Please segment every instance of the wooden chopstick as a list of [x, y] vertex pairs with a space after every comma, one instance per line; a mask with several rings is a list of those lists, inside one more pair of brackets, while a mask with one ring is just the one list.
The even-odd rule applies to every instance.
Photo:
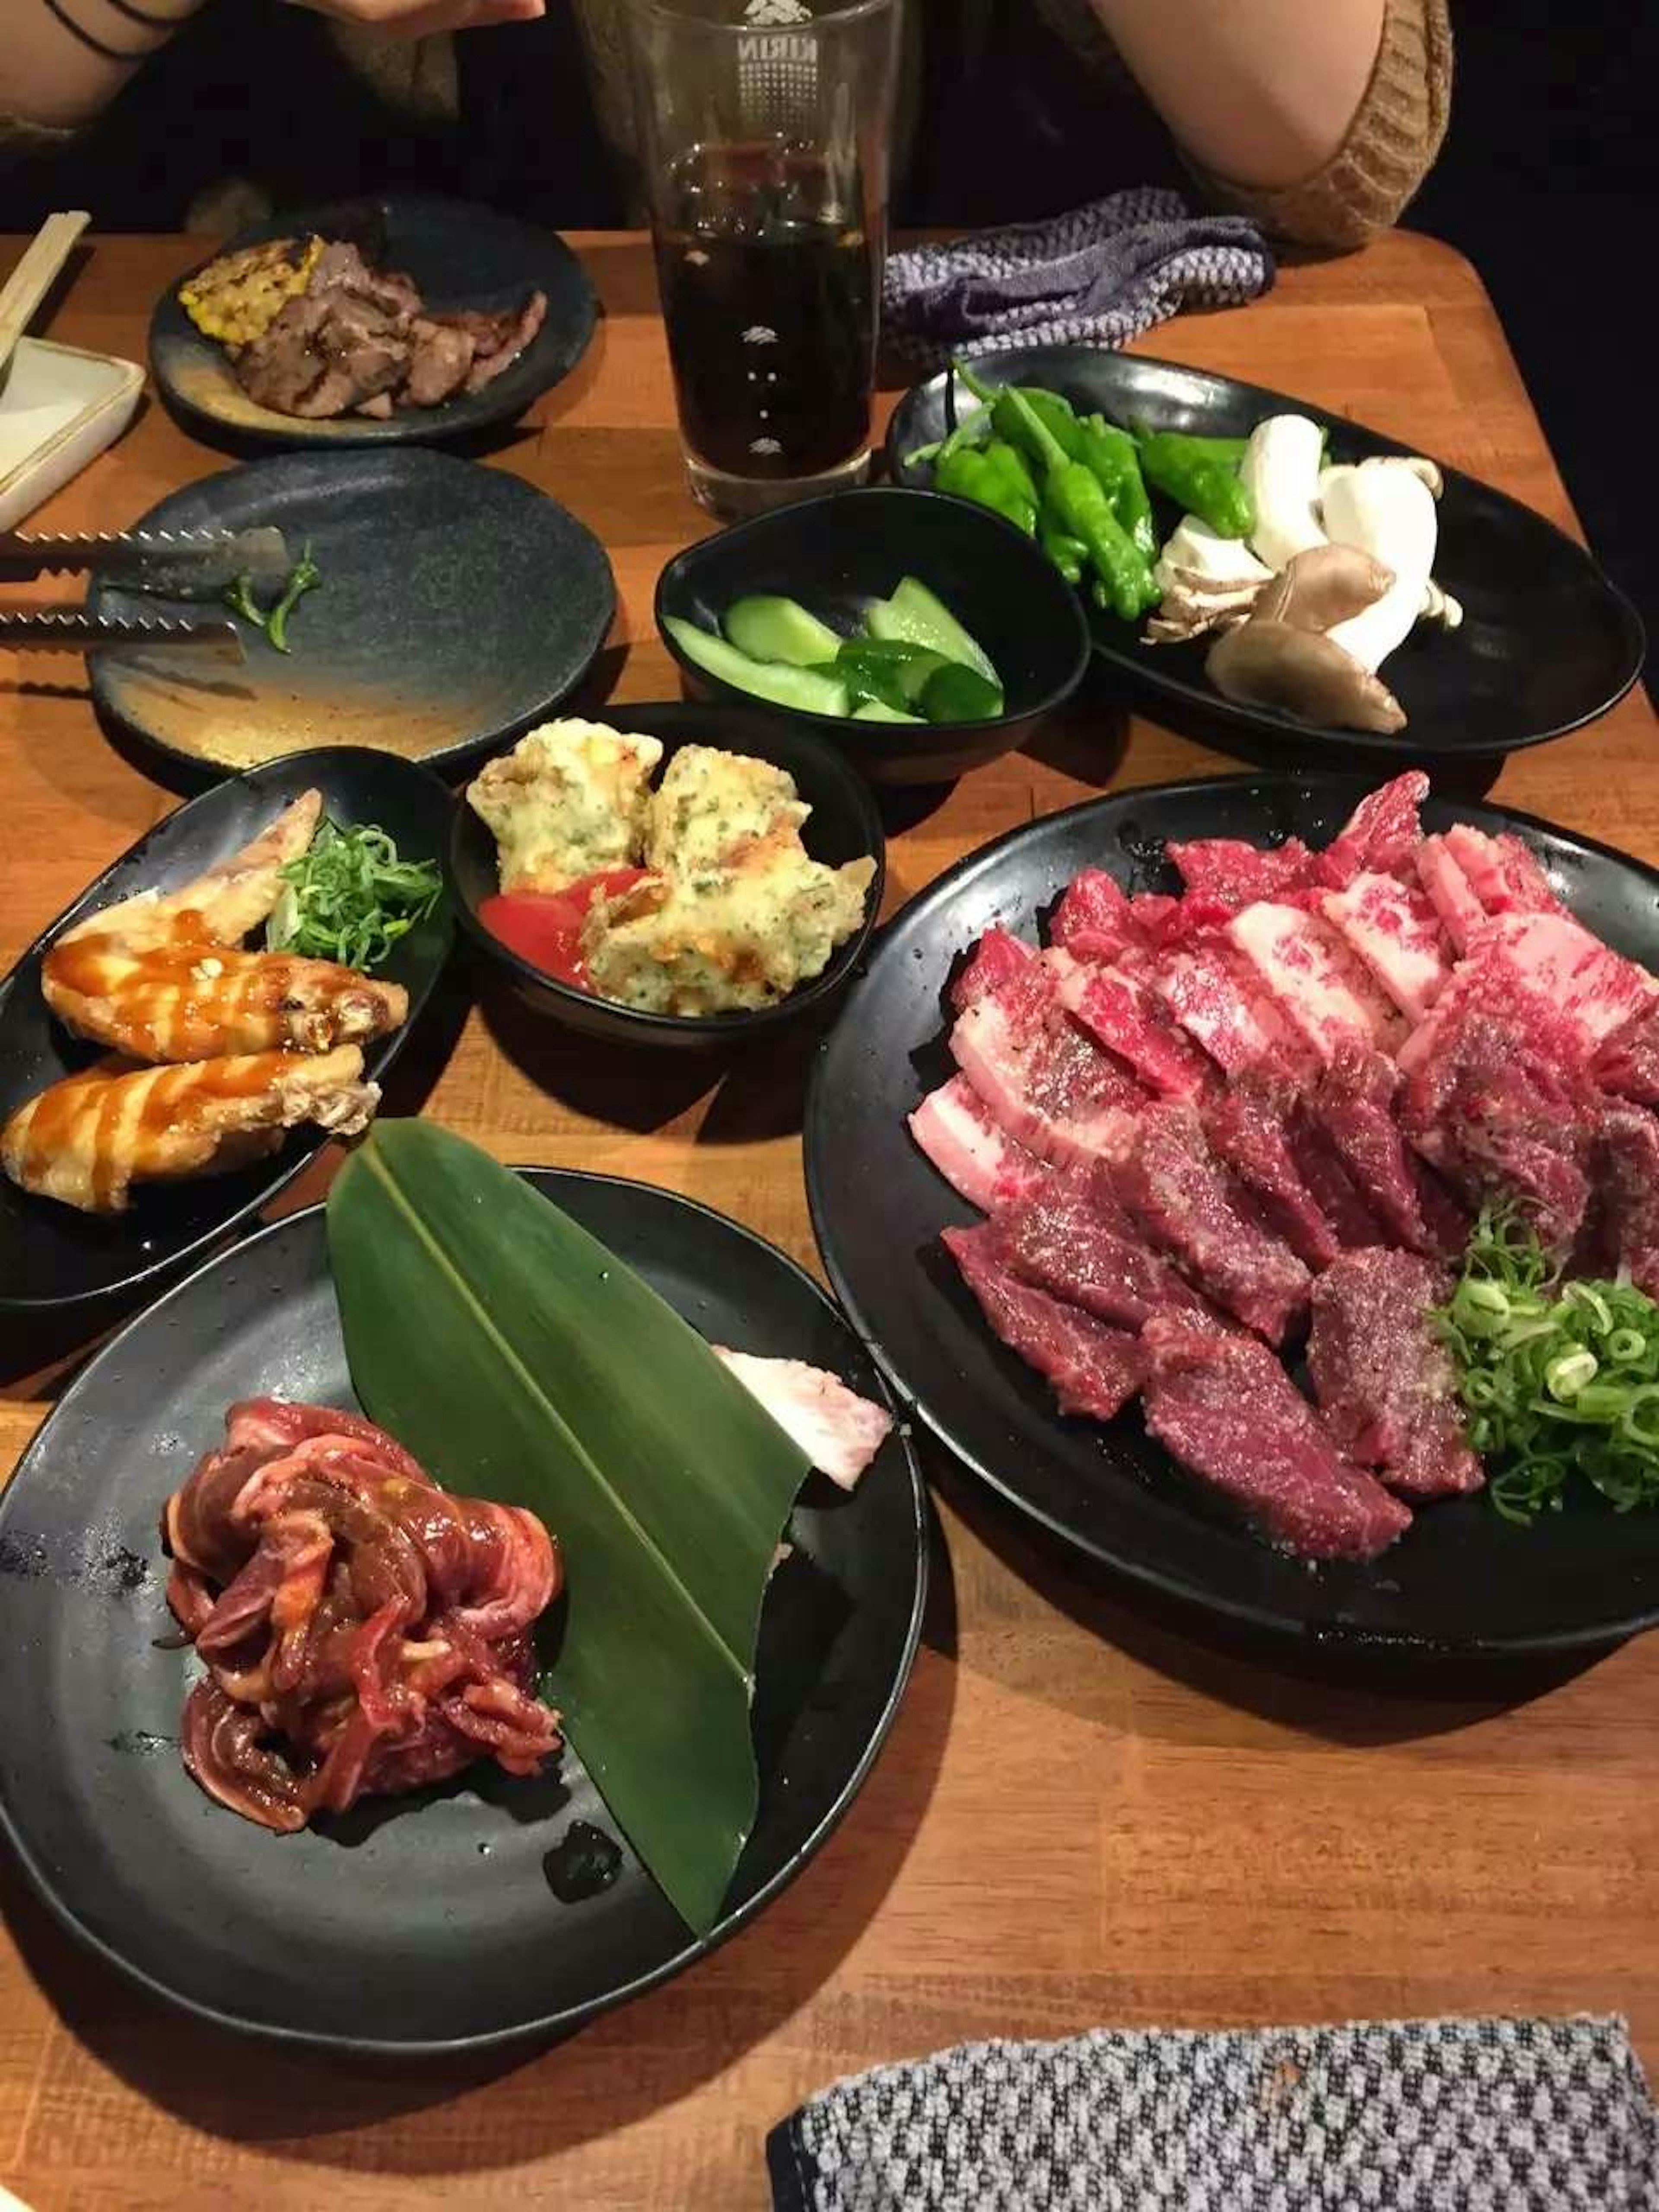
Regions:
[[0, 377], [3, 373], [16, 344], [90, 218], [86, 210], [52, 213], [44, 222], [0, 291]]

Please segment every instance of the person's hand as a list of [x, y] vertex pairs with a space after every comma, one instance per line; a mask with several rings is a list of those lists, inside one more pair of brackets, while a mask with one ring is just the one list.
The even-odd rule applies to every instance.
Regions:
[[292, 0], [292, 4], [301, 5], [339, 21], [381, 30], [390, 36], [414, 38], [501, 23], [532, 20], [544, 15], [545, 0]]

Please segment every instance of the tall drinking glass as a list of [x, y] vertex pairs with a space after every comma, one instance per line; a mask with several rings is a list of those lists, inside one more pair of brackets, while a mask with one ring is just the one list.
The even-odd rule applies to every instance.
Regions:
[[807, 0], [629, 0], [630, 46], [641, 152], [689, 478], [697, 500], [720, 514], [736, 517], [860, 480], [866, 472], [886, 202], [899, 0], [815, 6]]

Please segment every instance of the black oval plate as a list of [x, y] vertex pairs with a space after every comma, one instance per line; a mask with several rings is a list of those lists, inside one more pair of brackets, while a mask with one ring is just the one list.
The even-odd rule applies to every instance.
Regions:
[[[994, 1338], [937, 1241], [941, 1227], [979, 1218], [945, 1184], [911, 1139], [904, 1119], [923, 1094], [953, 1072], [945, 1042], [945, 983], [957, 959], [994, 922], [1027, 935], [1081, 866], [1103, 866], [1133, 890], [1179, 888], [1163, 860], [1163, 842], [1223, 835], [1273, 845], [1294, 834], [1313, 843], [1329, 839], [1370, 785], [1358, 778], [1232, 778], [1125, 792], [1029, 823], [960, 862], [908, 905], [882, 935], [814, 1070], [805, 1126], [806, 1176], [814, 1227], [829, 1273], [853, 1321], [896, 1387], [973, 1472], [1080, 1551], [1157, 1589], [1274, 1633], [1448, 1650], [1534, 1651], [1607, 1644], [1659, 1620], [1659, 1513], [1617, 1515], [1589, 1493], [1528, 1531], [1504, 1522], [1484, 1496], [1424, 1505], [1406, 1536], [1373, 1564], [1311, 1566], [1272, 1550], [1224, 1516], [1147, 1436], [1133, 1407], [1109, 1425], [1060, 1417], [1042, 1380]], [[1659, 965], [1659, 872], [1526, 816], [1489, 806], [1430, 799], [1425, 823], [1518, 829], [1583, 921], [1625, 954]]]
[[[1203, 674], [1207, 641], [1164, 647], [1142, 643], [1137, 627], [1091, 607], [1090, 623], [1099, 656], [1148, 699], [1150, 711], [1177, 709], [1207, 731], [1240, 732], [1328, 755], [1335, 748], [1375, 758], [1388, 752], [1413, 758], [1496, 756], [1563, 736], [1615, 705], [1641, 671], [1645, 646], [1635, 609], [1583, 550], [1534, 510], [1455, 470], [1445, 467], [1435, 577], [1465, 608], [1464, 623], [1454, 632], [1421, 623], [1381, 671], [1408, 716], [1407, 728], [1391, 738], [1306, 725], [1279, 713], [1225, 701]], [[1411, 453], [1413, 449], [1307, 402], [1219, 375], [1149, 358], [1061, 345], [995, 356], [974, 366], [988, 383], [1021, 382], [1058, 389], [1087, 411], [1199, 434], [1246, 435], [1267, 415], [1293, 410], [1326, 426], [1337, 460]], [[945, 434], [945, 379], [943, 374], [908, 392], [891, 418], [885, 454], [895, 480], [926, 483], [927, 467], [903, 468], [902, 456]], [[1175, 526], [1180, 510], [1154, 494], [1162, 533]]]
[[153, 313], [149, 334], [150, 368], [167, 401], [188, 420], [252, 444], [345, 447], [435, 441], [513, 422], [543, 392], [570, 373], [590, 343], [599, 310], [592, 288], [575, 256], [558, 236], [479, 204], [431, 196], [398, 195], [333, 203], [294, 211], [243, 230], [217, 251], [222, 253], [281, 237], [313, 232], [360, 242], [384, 234], [379, 264], [409, 274], [431, 308], [492, 311], [517, 307], [537, 288], [548, 297], [546, 321], [524, 354], [480, 393], [458, 396], [439, 407], [403, 410], [384, 421], [356, 416], [313, 421], [286, 415], [256, 404], [237, 382], [224, 349], [197, 330], [179, 302], [177, 283], [163, 294]]
[[[327, 812], [343, 823], [377, 823], [392, 834], [404, 858], [443, 861], [448, 833], [450, 794], [436, 776], [415, 764], [358, 748], [334, 748], [294, 757], [221, 783], [159, 822], [45, 929], [0, 986], [0, 1121], [48, 1085], [98, 1059], [99, 1048], [74, 1041], [52, 1016], [40, 991], [40, 971], [46, 952], [64, 927], [145, 888], [183, 883], [246, 843], [303, 789], [320, 788]], [[298, 1128], [267, 1161], [233, 1174], [173, 1185], [139, 1186], [126, 1214], [100, 1218], [22, 1191], [0, 1176], [0, 1314], [64, 1310], [144, 1288], [242, 1223], [289, 1182], [328, 1141], [321, 1131]], [[447, 892], [430, 916], [401, 940], [378, 973], [405, 987], [410, 1000], [406, 1024], [366, 1051], [366, 1073], [381, 1078], [414, 1027], [447, 956], [454, 931]]]
[[[133, 526], [146, 530], [234, 530], [269, 524], [283, 528], [294, 556], [308, 543], [322, 578], [292, 615], [289, 653], [277, 653], [258, 627], [237, 617], [247, 658], [242, 669], [104, 652], [91, 656], [91, 687], [97, 705], [143, 739], [197, 766], [240, 769], [314, 744], [367, 745], [436, 765], [462, 763], [532, 725], [582, 679], [601, 646], [615, 611], [614, 583], [605, 550], [582, 523], [532, 485], [505, 471], [440, 453], [410, 447], [389, 452], [278, 456], [217, 473], [168, 496]], [[228, 614], [94, 581], [87, 604], [98, 613]]]
[[[155, 1522], [165, 1496], [221, 1431], [229, 1402], [260, 1390], [344, 1406], [353, 1403], [325, 1251], [324, 1212], [315, 1207], [275, 1225], [193, 1275], [118, 1337], [76, 1380], [0, 1500], [0, 1552], [7, 1632], [0, 1654], [0, 1817], [34, 1881], [71, 1929], [154, 1992], [234, 2028], [360, 2053], [413, 2056], [562, 2031], [678, 1972], [757, 1912], [804, 1866], [858, 1791], [895, 1713], [916, 1644], [925, 1581], [924, 1494], [908, 1443], [896, 1431], [850, 1497], [813, 1477], [802, 1495], [762, 1620], [754, 1722], [763, 1780], [760, 1814], [714, 1932], [695, 1941], [629, 1851], [612, 1887], [578, 1905], [556, 1901], [544, 1863], [574, 1819], [617, 1832], [608, 1812], [568, 1747], [556, 1775], [526, 1782], [483, 1771], [405, 1798], [374, 1800], [294, 1837], [274, 1837], [213, 1804], [182, 1770], [176, 1733], [193, 1661], [155, 1643], [170, 1630]], [[782, 1255], [733, 1222], [665, 1191], [608, 1177], [532, 1169], [523, 1171], [713, 1340], [820, 1364], [879, 1398], [880, 1379], [825, 1293]]]

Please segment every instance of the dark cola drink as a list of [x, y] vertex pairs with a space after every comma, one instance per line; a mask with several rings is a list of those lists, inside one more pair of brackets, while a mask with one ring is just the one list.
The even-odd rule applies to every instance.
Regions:
[[868, 443], [876, 326], [878, 252], [863, 223], [856, 190], [837, 191], [822, 155], [776, 142], [696, 149], [676, 165], [655, 235], [659, 277], [684, 436], [694, 461], [724, 476], [763, 482], [817, 477], [861, 465]]

